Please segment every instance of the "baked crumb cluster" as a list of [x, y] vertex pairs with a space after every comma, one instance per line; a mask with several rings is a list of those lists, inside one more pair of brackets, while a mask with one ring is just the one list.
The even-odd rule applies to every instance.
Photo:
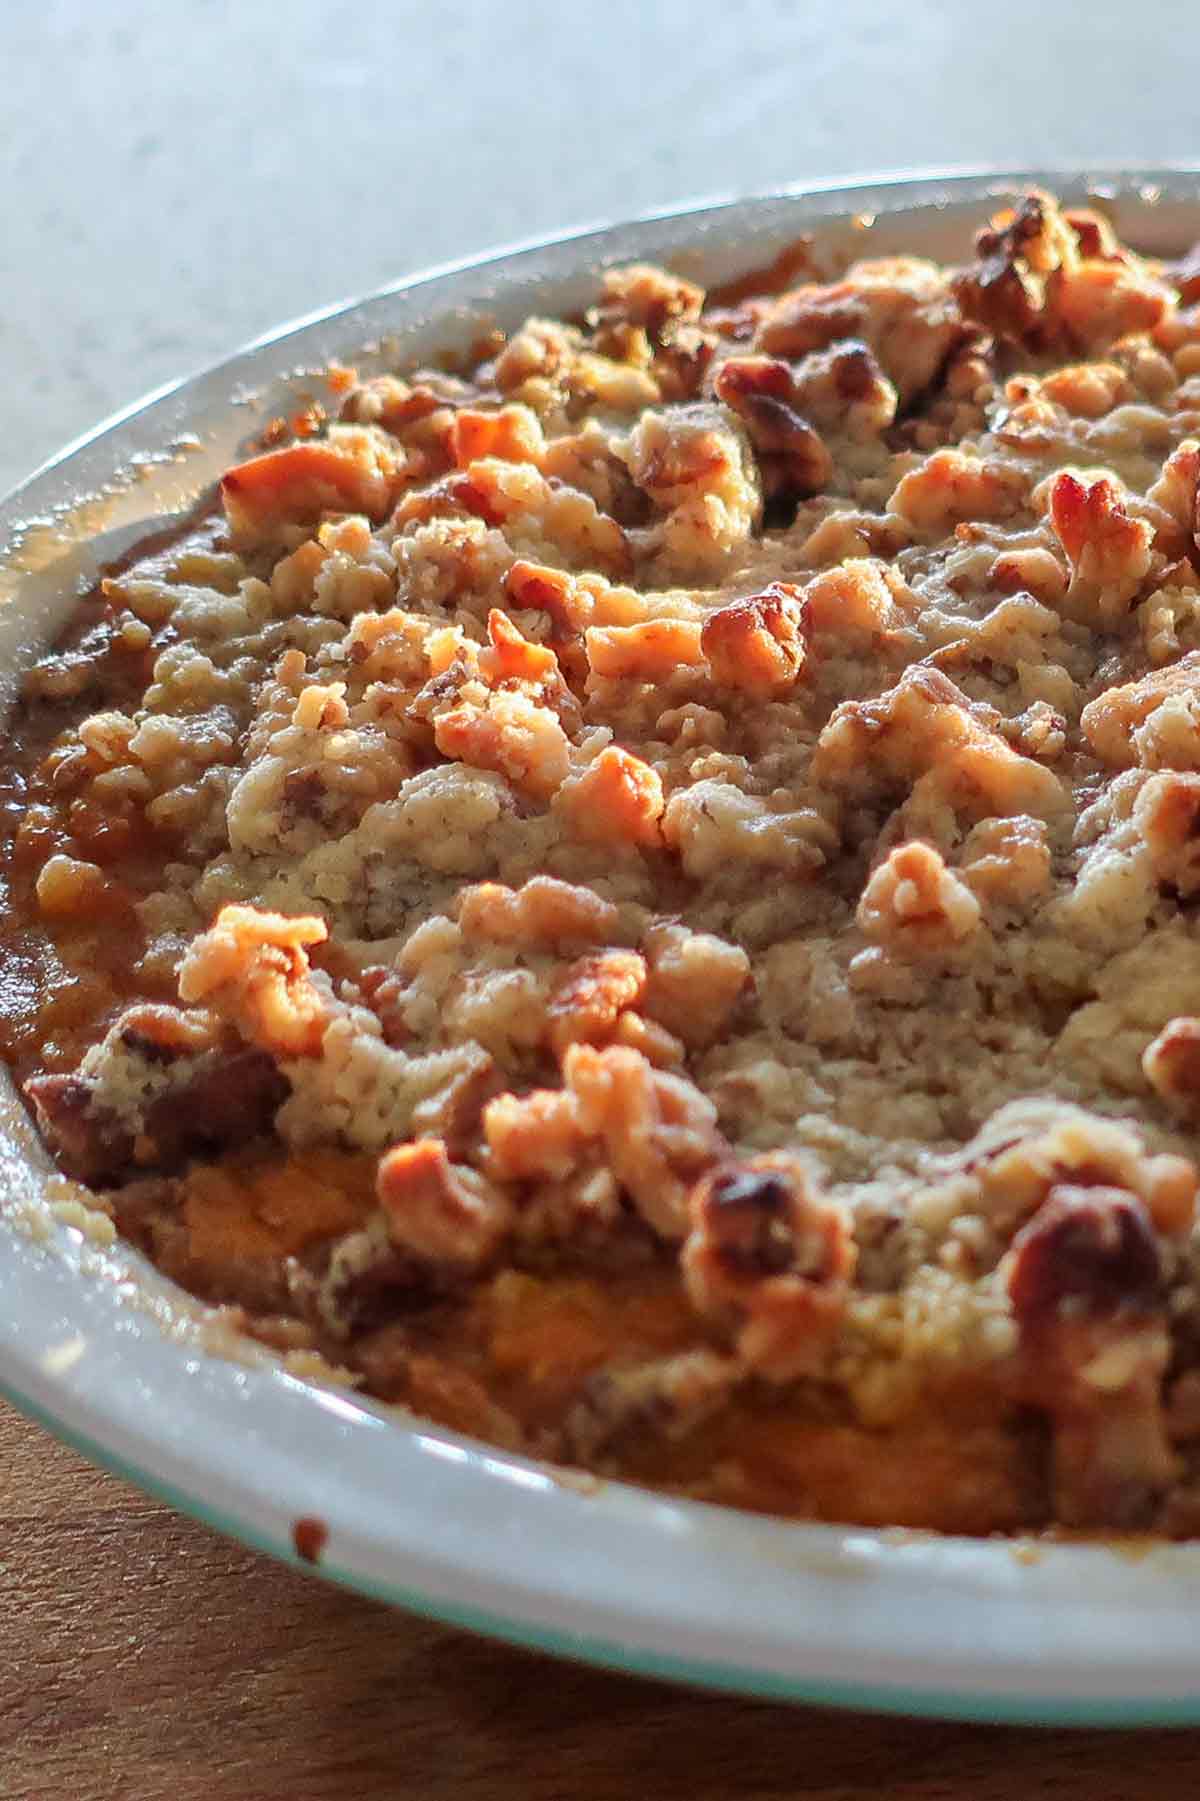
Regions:
[[328, 375], [332, 401], [223, 478], [223, 516], [107, 578], [64, 644], [31, 673], [8, 776], [7, 1053], [61, 1162], [163, 1268], [303, 1367], [332, 1364], [369, 1391], [505, 1445], [731, 1503], [817, 1517], [984, 1532], [1053, 1525], [1200, 1532], [1200, 1339], [1193, 1232], [1200, 1071], [1200, 274], [1148, 263], [1118, 244], [1103, 217], [1032, 192], [992, 222], [961, 269], [896, 256], [728, 301], [647, 265], [606, 271], [583, 322], [533, 318], [459, 374]]

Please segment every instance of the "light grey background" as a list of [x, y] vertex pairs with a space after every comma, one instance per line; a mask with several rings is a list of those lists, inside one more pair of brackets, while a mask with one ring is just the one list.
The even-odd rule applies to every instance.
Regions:
[[197, 367], [289, 317], [494, 243], [703, 196], [873, 170], [934, 165], [1200, 162], [1196, 37], [1187, 0], [1008, 0], [1000, 8], [963, 0], [559, 0], [423, 4], [418, 0], [0, 0], [0, 406], [0, 492], [79, 431], [159, 382]]

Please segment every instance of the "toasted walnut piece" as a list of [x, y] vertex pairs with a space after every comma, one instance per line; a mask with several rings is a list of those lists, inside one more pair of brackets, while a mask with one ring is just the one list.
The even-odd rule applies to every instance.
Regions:
[[292, 714], [292, 724], [303, 730], [310, 731], [334, 730], [345, 726], [349, 720], [349, 712], [344, 699], [347, 685], [343, 682], [334, 682], [326, 685], [314, 684], [302, 688]]
[[1019, 1330], [1018, 1378], [1022, 1399], [1046, 1410], [1053, 1424], [1055, 1517], [1069, 1525], [1130, 1526], [1147, 1523], [1162, 1493], [1177, 1476], [1179, 1466], [1167, 1439], [1162, 1401], [1162, 1381], [1169, 1355], [1160, 1253], [1150, 1218], [1138, 1198], [1118, 1188], [1058, 1185], [1015, 1239], [1005, 1265], [1005, 1278]]
[[1171, 1020], [1147, 1047], [1142, 1058], [1142, 1068], [1150, 1084], [1163, 1099], [1183, 1116], [1193, 1118], [1200, 1114], [1200, 1020], [1193, 1017], [1178, 1017]]
[[1130, 603], [1144, 582], [1151, 565], [1153, 529], [1145, 520], [1130, 518], [1119, 484], [1105, 475], [1087, 484], [1068, 471], [1062, 471], [1051, 483], [1049, 501], [1050, 519], [1070, 563], [1071, 579], [1062, 604], [1067, 616], [1101, 630], [1113, 628], [1128, 614]]
[[485, 706], [466, 701], [441, 714], [435, 722], [434, 735], [438, 749], [449, 759], [481, 769], [494, 770], [536, 799], [546, 800], [559, 788], [570, 768], [569, 741], [555, 712], [531, 700], [522, 692], [502, 691], [491, 694]]
[[937, 955], [957, 946], [980, 927], [980, 904], [967, 886], [947, 868], [939, 852], [925, 843], [915, 842], [896, 847], [873, 873], [859, 901], [856, 918], [865, 935], [903, 956]]
[[797, 559], [802, 567], [834, 566], [870, 556], [893, 557], [913, 542], [910, 528], [896, 516], [839, 508], [822, 519], [799, 547]]
[[611, 1042], [635, 1050], [656, 1068], [667, 1069], [676, 1068], [685, 1061], [686, 1048], [682, 1040], [657, 1022], [632, 1009], [627, 1009], [619, 1015], [611, 1036]]
[[794, 684], [804, 666], [809, 636], [807, 603], [802, 591], [790, 584], [774, 582], [761, 592], [726, 604], [708, 616], [700, 636], [700, 646], [717, 684], [761, 696], [783, 693]]
[[220, 1016], [229, 1018], [247, 1041], [278, 1057], [318, 1056], [329, 1017], [329, 1002], [311, 980], [305, 947], [324, 942], [328, 934], [324, 921], [315, 917], [291, 918], [234, 903], [221, 909], [212, 927], [193, 941], [179, 969], [179, 994], [184, 1003], [206, 1002]]
[[389, 505], [395, 461], [386, 439], [366, 428], [336, 427], [325, 441], [302, 443], [261, 456], [227, 470], [221, 481], [222, 500], [234, 537], [250, 543], [284, 523], [316, 518], [322, 511], [355, 511], [374, 519], [382, 518]]
[[1022, 908], [1049, 890], [1051, 879], [1051, 858], [1044, 821], [1020, 815], [1009, 818], [986, 820], [971, 828], [961, 851], [961, 878], [981, 902]]
[[867, 344], [851, 339], [808, 354], [794, 371], [794, 398], [799, 411], [818, 428], [843, 432], [860, 441], [878, 435], [894, 422], [898, 401], [896, 391]]
[[629, 950], [607, 950], [582, 957], [570, 965], [557, 982], [546, 1006], [549, 1041], [560, 1056], [571, 1043], [604, 1044], [611, 1039], [623, 1010], [638, 1004], [646, 987], [646, 964], [641, 956]]
[[575, 776], [564, 783], [556, 798], [556, 807], [563, 813], [571, 831], [581, 838], [599, 842], [627, 843], [652, 848], [661, 847], [662, 839], [659, 823], [665, 806], [662, 784], [657, 773], [637, 756], [611, 745]]
[[819, 1196], [803, 1163], [784, 1151], [720, 1165], [699, 1180], [689, 1199], [691, 1228], [680, 1258], [687, 1292], [698, 1312], [734, 1334], [738, 1354], [751, 1368], [771, 1381], [788, 1381], [817, 1370], [841, 1322], [855, 1260], [855, 1247], [845, 1210]]
[[456, 411], [449, 432], [449, 448], [456, 467], [464, 469], [477, 460], [487, 457], [510, 461], [539, 463], [545, 451], [545, 441], [539, 420], [526, 406], [508, 405], [495, 411], [485, 412], [466, 408]]
[[758, 455], [766, 497], [807, 497], [822, 491], [833, 474], [833, 461], [821, 438], [800, 412], [793, 371], [787, 362], [762, 356], [730, 357], [717, 366], [712, 387], [717, 398], [734, 412], [743, 422]]
[[1148, 848], [1155, 877], [1185, 901], [1200, 891], [1200, 774], [1182, 774], [1171, 772], [1154, 776], [1143, 785], [1135, 803], [1132, 816], [1135, 827]]
[[1200, 550], [1200, 442], [1192, 437], [1179, 445], [1165, 461], [1159, 478], [1148, 491], [1147, 499], [1163, 509], [1179, 529], [1179, 535], [1169, 548], [1171, 552], [1192, 557], [1195, 561]]
[[846, 637], [875, 636], [891, 628], [896, 620], [896, 603], [882, 565], [872, 559], [854, 558], [813, 578], [802, 590], [811, 630]]
[[[1002, 1238], [1006, 1238], [1035, 1212], [1056, 1185], [1064, 1180], [1077, 1187], [1099, 1184], [1139, 1197], [1159, 1232], [1180, 1237], [1190, 1230], [1200, 1178], [1192, 1161], [1172, 1154], [1147, 1155], [1141, 1136], [1128, 1125], [1105, 1119], [1057, 1101], [1024, 1100], [1001, 1107], [964, 1148], [956, 1162], [959, 1173], [952, 1178], [953, 1212], [967, 1210], [981, 1214]], [[972, 1198], [963, 1195], [962, 1179], [967, 1178], [975, 1192]]]
[[1041, 392], [1074, 416], [1094, 419], [1102, 417], [1119, 404], [1131, 398], [1134, 391], [1126, 373], [1115, 364], [1094, 362], [1064, 367], [1041, 378]]
[[1029, 496], [1029, 479], [1023, 472], [1008, 465], [972, 457], [954, 447], [936, 451], [919, 466], [903, 476], [888, 501], [888, 510], [899, 515], [917, 530], [942, 534], [957, 522], [968, 520], [1005, 520], [1022, 509]]
[[615, 936], [618, 924], [617, 908], [588, 889], [547, 876], [535, 876], [516, 890], [491, 882], [470, 885], [460, 892], [457, 921], [465, 937], [520, 945], [560, 947], [574, 943], [602, 942]]
[[1049, 818], [1063, 809], [1066, 796], [1053, 773], [1013, 750], [977, 716], [964, 694], [940, 671], [916, 665], [905, 672], [897, 685], [872, 701], [842, 703], [817, 740], [810, 772], [817, 782], [853, 794], [905, 789], [926, 773], [947, 805], [975, 816], [1026, 814]]
[[1015, 1235], [1007, 1276], [1008, 1291], [1019, 1320], [1039, 1324], [1066, 1312], [1103, 1314], [1122, 1310], [1134, 1313], [1152, 1312], [1162, 1301], [1162, 1269], [1152, 1223], [1141, 1200], [1126, 1191], [1108, 1186], [1054, 1186], [1032, 1219]]
[[692, 1182], [723, 1151], [715, 1123], [715, 1107], [695, 1086], [681, 1077], [655, 1069], [638, 1052], [618, 1045], [601, 1049], [577, 1043], [568, 1048], [563, 1061], [564, 1079], [576, 1103], [580, 1127], [588, 1137], [602, 1141], [611, 1169], [644, 1220], [658, 1236], [669, 1241], [682, 1238], [687, 1230], [687, 1197]]
[[1047, 296], [1048, 278], [1078, 261], [1078, 241], [1049, 196], [1036, 191], [1026, 194], [1016, 207], [999, 212], [976, 237], [976, 263], [955, 281], [955, 292], [965, 315], [998, 335], [1014, 338], [1036, 349], [1053, 341], [1054, 329]]
[[651, 927], [642, 942], [648, 973], [644, 1011], [691, 1047], [702, 1047], [718, 1040], [751, 980], [750, 962], [745, 950], [710, 933], [697, 933], [680, 924], [661, 922]]
[[483, 1130], [489, 1152], [491, 1172], [500, 1180], [564, 1179], [575, 1169], [586, 1141], [579, 1122], [577, 1102], [569, 1091], [539, 1089], [519, 1097], [509, 1092], [493, 1098], [483, 1110]]
[[1113, 768], [1133, 767], [1140, 761], [1137, 732], [1163, 703], [1177, 696], [1191, 703], [1200, 693], [1200, 652], [1191, 652], [1172, 666], [1151, 673], [1137, 681], [1108, 689], [1083, 709], [1080, 722], [1084, 734], [1096, 755]]
[[1166, 289], [1132, 258], [1129, 264], [1088, 260], [1065, 272], [1056, 293], [1056, 312], [1062, 333], [1068, 342], [1086, 351], [1099, 351], [1131, 333], [1152, 331], [1163, 319], [1171, 302]]
[[586, 654], [591, 675], [603, 678], [663, 682], [679, 668], [700, 665], [703, 661], [700, 626], [696, 622], [663, 618], [630, 625], [589, 628], [585, 635]]
[[604, 271], [602, 278], [603, 303], [595, 312], [595, 323], [604, 327], [622, 321], [642, 328], [657, 345], [669, 342], [681, 326], [699, 320], [704, 300], [703, 289], [675, 274], [650, 264], [634, 264]]
[[[267, 1053], [251, 1049], [222, 1050], [208, 1056], [140, 1039], [124, 1047], [147, 1065], [169, 1065], [169, 1079], [145, 1105], [141, 1132], [137, 1134], [107, 1105], [97, 1080], [75, 1074], [34, 1076], [25, 1086], [42, 1130], [67, 1172], [88, 1183], [126, 1183], [148, 1164], [166, 1171], [177, 1167], [188, 1157], [243, 1145], [270, 1128], [275, 1113], [288, 1096], [288, 1085]], [[111, 1030], [123, 1039], [126, 1021], [142, 1009], [133, 1008]]]
[[1067, 591], [1068, 576], [1061, 563], [1049, 550], [1031, 547], [1002, 553], [996, 557], [988, 572], [988, 581], [1005, 594], [1030, 593], [1039, 601], [1054, 609], [1059, 609]]
[[506, 597], [516, 608], [543, 611], [550, 615], [556, 642], [579, 634], [591, 616], [592, 600], [586, 589], [567, 572], [554, 567], [520, 559], [505, 573], [504, 588]]
[[910, 256], [865, 261], [852, 267], [844, 280], [828, 286], [806, 285], [783, 295], [767, 311], [754, 342], [754, 349], [793, 359], [847, 339], [867, 343], [895, 387], [904, 406], [935, 382], [951, 355], [968, 333], [942, 273], [932, 264]]
[[538, 689], [557, 686], [560, 680], [558, 661], [553, 651], [526, 638], [508, 616], [499, 609], [493, 607], [488, 614], [488, 646], [479, 653], [478, 663], [480, 675], [492, 686], [508, 683], [522, 683]]
[[393, 1147], [380, 1158], [376, 1178], [376, 1190], [392, 1243], [417, 1261], [453, 1271], [477, 1272], [493, 1257], [512, 1225], [511, 1204], [493, 1185], [468, 1166], [450, 1163], [444, 1141], [429, 1138]]

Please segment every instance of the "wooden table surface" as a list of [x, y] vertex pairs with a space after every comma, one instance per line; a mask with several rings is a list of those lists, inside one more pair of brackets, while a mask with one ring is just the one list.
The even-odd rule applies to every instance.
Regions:
[[88, 1465], [9, 1410], [0, 1408], [0, 1797], [8, 1801], [362, 1801], [752, 1801], [847, 1801], [884, 1795], [896, 1801], [1174, 1801], [1200, 1786], [1200, 1733], [1037, 1732], [896, 1721], [705, 1696], [563, 1665], [410, 1619], [233, 1545]]

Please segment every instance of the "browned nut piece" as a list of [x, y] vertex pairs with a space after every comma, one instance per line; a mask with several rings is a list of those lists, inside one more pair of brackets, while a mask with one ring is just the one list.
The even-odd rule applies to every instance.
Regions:
[[768, 1153], [740, 1163], [720, 1165], [699, 1180], [688, 1203], [692, 1227], [681, 1256], [687, 1292], [698, 1311], [734, 1333], [740, 1357], [770, 1380], [785, 1381], [817, 1368], [842, 1317], [848, 1285], [855, 1263], [855, 1246], [844, 1210], [819, 1196], [803, 1163], [786, 1153]]
[[641, 759], [616, 746], [610, 746], [560, 789], [556, 803], [578, 836], [593, 841], [624, 843], [654, 848], [662, 847], [660, 821], [665, 805], [661, 780], [656, 771]]
[[1141, 1200], [1123, 1190], [1103, 1187], [1057, 1186], [1013, 1242], [1005, 1275], [1019, 1331], [1019, 1382], [1022, 1399], [1047, 1411], [1054, 1431], [1054, 1505], [1056, 1518], [1073, 1525], [1132, 1526], [1149, 1522], [1161, 1496], [1179, 1472], [1167, 1437], [1162, 1399], [1162, 1381], [1169, 1355], [1160, 1254], [1151, 1219]]
[[798, 409], [794, 374], [788, 362], [763, 356], [730, 357], [718, 367], [713, 382], [715, 396], [741, 418], [758, 453], [763, 472], [764, 488], [769, 495], [805, 497], [818, 493], [828, 484], [833, 472], [832, 460], [821, 438]]
[[1175, 1111], [1194, 1117], [1200, 1109], [1200, 1018], [1178, 1017], [1171, 1020], [1148, 1046], [1142, 1057], [1143, 1070], [1152, 1087]]
[[920, 956], [948, 951], [971, 935], [979, 927], [981, 916], [980, 904], [967, 886], [947, 868], [938, 850], [917, 840], [893, 849], [867, 882], [857, 909], [857, 921], [866, 935], [886, 947], [908, 955]]
[[643, 958], [634, 951], [614, 949], [583, 957], [569, 966], [546, 1004], [550, 1044], [561, 1055], [571, 1043], [603, 1044], [611, 1039], [623, 1011], [638, 1004], [646, 988], [646, 966]]
[[1162, 1271], [1152, 1222], [1141, 1200], [1122, 1189], [1062, 1185], [1054, 1189], [1013, 1241], [1007, 1283], [1015, 1314], [1023, 1323], [1045, 1323], [1058, 1315], [1067, 1302], [1075, 1315], [1152, 1311], [1162, 1299]]
[[489, 1168], [500, 1180], [565, 1179], [575, 1168], [586, 1141], [579, 1122], [575, 1098], [564, 1090], [536, 1089], [521, 1097], [509, 1092], [497, 1096], [484, 1108], [483, 1129], [491, 1161]]
[[1153, 530], [1146, 521], [1130, 517], [1117, 484], [1104, 476], [1086, 485], [1069, 471], [1063, 471], [1054, 479], [1050, 492], [1050, 519], [1071, 566], [1071, 579], [1064, 602], [1065, 609], [1080, 622], [1108, 629], [1124, 618], [1150, 567]]
[[1149, 850], [1152, 866], [1157, 880], [1181, 899], [1189, 899], [1200, 890], [1200, 774], [1165, 772], [1151, 778], [1140, 791], [1133, 812], [1133, 820]]
[[725, 604], [708, 617], [700, 635], [700, 646], [716, 683], [762, 696], [782, 693], [792, 686], [804, 667], [811, 635], [807, 602], [802, 591], [791, 584], [775, 582], [759, 593]]
[[482, 1268], [497, 1251], [511, 1224], [511, 1204], [493, 1185], [469, 1167], [450, 1163], [443, 1140], [424, 1139], [391, 1148], [379, 1161], [375, 1188], [393, 1244], [420, 1262], [469, 1273]]
[[328, 934], [324, 921], [316, 917], [289, 917], [233, 903], [221, 909], [212, 927], [195, 940], [180, 966], [179, 993], [185, 1003], [204, 1001], [223, 1017], [229, 1017], [247, 1041], [278, 1057], [318, 1056], [329, 1017], [328, 1001], [312, 981], [306, 947], [323, 942]]

